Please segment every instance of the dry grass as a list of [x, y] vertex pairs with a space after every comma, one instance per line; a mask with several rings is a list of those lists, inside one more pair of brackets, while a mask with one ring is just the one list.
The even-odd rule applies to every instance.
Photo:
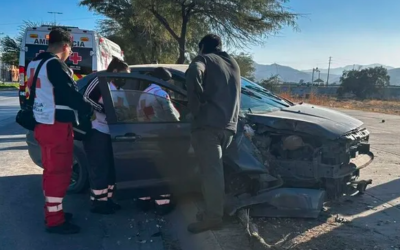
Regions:
[[383, 113], [389, 114], [400, 115], [400, 101], [396, 100], [392, 101], [376, 100], [366, 100], [362, 101], [356, 100], [339, 100], [335, 98], [326, 96], [322, 96], [311, 93], [307, 98], [302, 98], [296, 97], [288, 93], [283, 93], [279, 95], [294, 102], [298, 103], [302, 102], [307, 103], [334, 108], [340, 108], [358, 110], [374, 112]]

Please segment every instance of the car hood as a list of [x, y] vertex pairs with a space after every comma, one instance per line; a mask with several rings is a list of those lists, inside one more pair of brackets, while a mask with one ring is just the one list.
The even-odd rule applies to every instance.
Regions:
[[252, 113], [247, 114], [249, 120], [256, 123], [260, 123], [272, 128], [279, 130], [295, 131], [296, 132], [304, 133], [329, 139], [336, 139], [348, 132], [356, 129], [363, 125], [363, 122], [340, 112], [318, 106], [306, 104], [300, 104], [269, 113], [256, 114]]

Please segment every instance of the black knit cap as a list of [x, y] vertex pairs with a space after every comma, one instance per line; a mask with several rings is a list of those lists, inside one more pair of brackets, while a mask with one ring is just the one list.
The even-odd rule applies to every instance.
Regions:
[[223, 50], [222, 49], [222, 42], [221, 37], [215, 34], [207, 34], [207, 35], [203, 37], [200, 41], [198, 45], [199, 47], [199, 49], [203, 49], [202, 53], [210, 53]]

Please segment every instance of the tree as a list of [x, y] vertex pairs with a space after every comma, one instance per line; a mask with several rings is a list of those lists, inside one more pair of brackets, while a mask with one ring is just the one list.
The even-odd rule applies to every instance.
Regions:
[[1, 57], [2, 61], [6, 64], [13, 65], [18, 65], [19, 63], [19, 55], [20, 49], [24, 34], [25, 34], [25, 30], [30, 27], [37, 27], [41, 25], [50, 24], [48, 23], [40, 23], [28, 21], [24, 21], [24, 24], [19, 27], [19, 33], [15, 38], [11, 38], [10, 36], [3, 37], [5, 38], [0, 39], [0, 49]]
[[277, 92], [278, 88], [279, 90], [278, 86], [280, 83], [279, 75], [274, 75], [267, 79], [263, 79], [259, 84], [272, 92]]
[[341, 84], [339, 92], [338, 90], [338, 95], [342, 95], [345, 93], [352, 93], [359, 98], [363, 99], [373, 94], [381, 92], [382, 88], [388, 86], [390, 83], [390, 77], [388, 73], [387, 69], [381, 66], [372, 68], [353, 70], [343, 72], [343, 74], [340, 79]]
[[169, 34], [169, 38], [173, 39], [178, 50], [178, 55], [177, 63], [184, 63], [186, 59], [188, 41], [193, 40], [189, 35], [198, 36], [210, 31], [221, 35], [227, 44], [232, 44], [242, 46], [249, 44], [260, 44], [267, 35], [275, 33], [285, 25], [295, 26], [295, 20], [297, 16], [286, 9], [283, 5], [288, 0], [234, 0], [226, 1], [204, 0], [115, 0], [81, 0], [80, 5], [86, 6], [95, 11], [121, 23], [124, 18], [125, 23], [131, 22], [132, 25], [138, 25], [144, 27], [148, 30], [155, 27], [161, 27]]
[[0, 45], [1, 59], [3, 63], [10, 65], [18, 65], [19, 59], [19, 55], [20, 47], [19, 42], [9, 36], [6, 36], [0, 40]]
[[171, 42], [165, 39], [158, 34], [155, 34], [151, 32], [147, 32], [143, 26], [127, 24], [123, 22], [119, 23], [113, 20], [102, 20], [99, 24], [98, 31], [109, 39], [119, 44], [124, 52], [125, 60], [128, 64], [145, 64], [154, 62], [171, 63], [175, 62], [176, 58], [175, 57], [177, 53], [176, 47], [173, 46]]
[[241, 76], [248, 78], [250, 80], [254, 80], [254, 70], [255, 72], [254, 62], [251, 55], [242, 52], [238, 54], [232, 54], [232, 55], [240, 66]]

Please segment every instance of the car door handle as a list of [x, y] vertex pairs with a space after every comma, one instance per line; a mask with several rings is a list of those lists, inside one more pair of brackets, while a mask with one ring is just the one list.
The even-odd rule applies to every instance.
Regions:
[[124, 135], [119, 135], [115, 136], [115, 140], [120, 141], [135, 141], [141, 137], [136, 135], [137, 134], [131, 133], [127, 133]]

